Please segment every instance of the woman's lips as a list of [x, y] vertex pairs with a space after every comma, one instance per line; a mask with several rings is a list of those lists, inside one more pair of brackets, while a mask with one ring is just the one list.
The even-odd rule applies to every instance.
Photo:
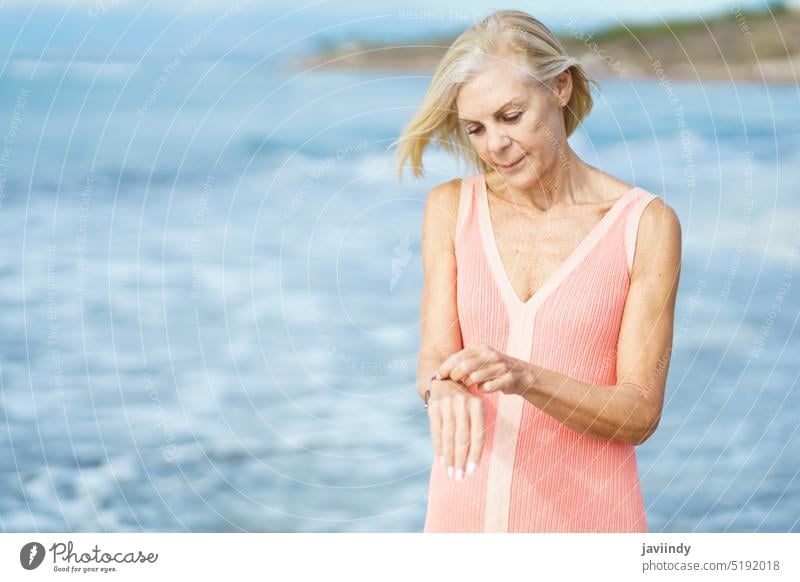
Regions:
[[508, 170], [514, 169], [517, 167], [521, 165], [521, 163], [525, 158], [525, 156], [523, 156], [513, 163], [509, 165], [499, 165], [501, 169]]

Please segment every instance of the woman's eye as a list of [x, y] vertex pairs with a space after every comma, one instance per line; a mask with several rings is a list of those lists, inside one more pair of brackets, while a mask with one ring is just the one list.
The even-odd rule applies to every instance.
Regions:
[[[503, 120], [507, 122], [512, 122], [517, 121], [523, 113], [519, 112], [514, 114], [502, 117]], [[467, 134], [471, 135], [480, 133], [480, 127], [475, 127], [477, 128], [472, 128], [467, 130]]]

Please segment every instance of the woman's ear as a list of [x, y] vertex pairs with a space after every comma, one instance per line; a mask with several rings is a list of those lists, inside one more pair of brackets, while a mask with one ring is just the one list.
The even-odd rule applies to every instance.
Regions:
[[567, 69], [554, 78], [553, 89], [561, 107], [566, 106], [570, 99], [572, 91], [572, 78], [570, 69]]

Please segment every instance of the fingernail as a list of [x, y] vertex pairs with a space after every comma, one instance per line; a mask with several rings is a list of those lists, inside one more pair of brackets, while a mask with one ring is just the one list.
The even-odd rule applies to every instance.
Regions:
[[467, 475], [471, 475], [475, 470], [477, 466], [477, 464], [473, 462], [469, 462], [466, 471]]
[[457, 468], [455, 472], [455, 479], [456, 481], [460, 481], [463, 477], [463, 471], [461, 468]]
[[447, 470], [447, 474], [448, 478], [452, 478], [453, 474], [453, 467], [451, 466], [449, 466]]
[[446, 464], [445, 463], [445, 461], [443, 455], [439, 457], [439, 459], [442, 465]]

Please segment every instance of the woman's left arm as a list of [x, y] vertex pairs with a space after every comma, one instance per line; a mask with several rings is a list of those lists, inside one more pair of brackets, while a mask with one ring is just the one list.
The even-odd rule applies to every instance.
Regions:
[[637, 445], [642, 443], [654, 432], [660, 421], [667, 375], [672, 349], [674, 311], [681, 264], [681, 229], [679, 220], [673, 209], [658, 198], [645, 208], [640, 220], [629, 289], [619, 334], [617, 356], [617, 384], [613, 386], [594, 385], [498, 352], [485, 345], [471, 347], [452, 355], [439, 368], [440, 376], [460, 381], [466, 385], [479, 384], [479, 389], [520, 395], [543, 411], [577, 431], [600, 439]]

